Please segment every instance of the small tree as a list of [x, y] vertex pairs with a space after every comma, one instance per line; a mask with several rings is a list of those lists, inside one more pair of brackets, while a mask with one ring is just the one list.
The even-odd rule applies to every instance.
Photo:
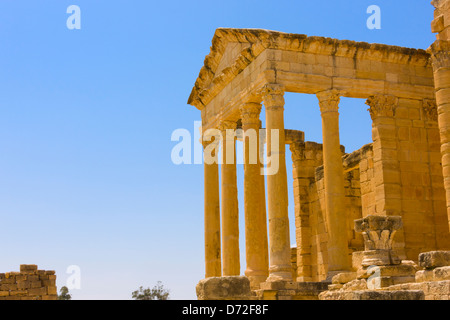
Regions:
[[132, 298], [136, 300], [168, 300], [169, 298], [169, 290], [166, 290], [163, 286], [161, 281], [158, 281], [156, 285], [152, 288], [148, 288], [144, 289], [142, 286], [137, 290], [133, 292], [132, 293]]
[[71, 300], [71, 295], [69, 294], [69, 290], [66, 286], [62, 286], [64, 287], [61, 287], [60, 291], [60, 295], [58, 295], [58, 300]]

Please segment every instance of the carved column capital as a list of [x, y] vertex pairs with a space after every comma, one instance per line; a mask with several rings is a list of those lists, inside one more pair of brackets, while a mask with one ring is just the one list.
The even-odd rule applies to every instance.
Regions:
[[250, 102], [249, 102], [242, 104], [240, 107], [240, 112], [242, 121], [242, 125], [244, 126], [252, 124], [255, 125], [255, 124], [260, 125], [260, 115], [262, 107], [260, 103]]
[[280, 108], [284, 108], [285, 101], [284, 98], [285, 89], [283, 85], [279, 84], [266, 84], [262, 89], [260, 92], [263, 101], [266, 109]]
[[436, 40], [427, 50], [427, 52], [431, 54], [431, 59], [434, 71], [435, 71], [442, 68], [450, 68], [450, 41], [446, 40]]
[[433, 121], [437, 121], [438, 119], [438, 115], [436, 101], [433, 99], [425, 99], [424, 98], [422, 107], [424, 118], [427, 120]]
[[235, 130], [237, 127], [237, 122], [230, 120], [223, 120], [221, 121], [220, 121], [218, 126], [218, 130], [223, 131], [221, 132], [228, 130], [226, 129], [230, 129]]
[[340, 93], [338, 90], [332, 89], [334, 90], [328, 90], [317, 93], [316, 95], [319, 101], [320, 110], [322, 114], [328, 112], [338, 112], [339, 108], [340, 97]]
[[392, 251], [393, 247], [394, 237], [396, 233], [403, 225], [401, 216], [383, 216], [369, 215], [369, 216], [354, 221], [355, 225], [355, 231], [362, 233], [364, 239], [365, 249], [361, 266], [366, 267], [372, 265], [380, 265], [399, 264], [400, 261], [396, 254]]
[[296, 141], [292, 143], [289, 146], [293, 163], [294, 163], [297, 161], [304, 160], [305, 158], [305, 143], [300, 141]]
[[388, 250], [392, 249], [392, 245], [394, 236], [397, 230], [402, 227], [402, 218], [399, 216], [382, 216], [370, 215], [364, 218], [355, 220], [355, 232], [362, 232], [365, 242], [365, 250]]
[[369, 97], [365, 103], [370, 107], [368, 110], [373, 121], [374, 120], [379, 117], [393, 117], [395, 113], [395, 110], [398, 104], [398, 98], [394, 96], [388, 95], [377, 94]]

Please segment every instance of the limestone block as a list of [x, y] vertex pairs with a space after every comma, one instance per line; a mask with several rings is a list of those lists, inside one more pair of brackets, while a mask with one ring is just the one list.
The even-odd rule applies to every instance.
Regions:
[[344, 284], [356, 279], [357, 275], [357, 273], [355, 272], [345, 272], [335, 275], [332, 279], [332, 284]]
[[296, 282], [282, 281], [267, 281], [262, 283], [261, 282], [260, 288], [263, 290], [288, 290], [297, 289], [297, 284]]
[[433, 270], [419, 270], [421, 271], [417, 271], [415, 275], [415, 281], [419, 283], [422, 282], [433, 281], [434, 277]]
[[29, 276], [25, 275], [19, 275], [15, 277], [16, 281], [22, 281], [27, 280], [27, 277]]
[[425, 300], [425, 296], [423, 291], [417, 290], [404, 290], [400, 291], [392, 291], [391, 294], [391, 300]]
[[401, 261], [397, 255], [391, 250], [368, 250], [363, 252], [363, 259], [360, 266], [366, 267], [373, 266], [395, 265], [401, 263]]
[[251, 293], [250, 286], [250, 282], [248, 278], [244, 276], [229, 276], [225, 277], [213, 277], [201, 280], [196, 286], [196, 290], [197, 296], [199, 300], [227, 300], [244, 299], [242, 300], [250, 299]]
[[20, 272], [23, 273], [32, 273], [36, 271], [37, 271], [38, 268], [37, 265], [31, 264], [29, 265], [23, 264], [21, 265], [20, 266]]
[[364, 291], [345, 292], [341, 291], [327, 291], [320, 294], [319, 297], [320, 300], [424, 300], [425, 298], [423, 291], [417, 290], [397, 291], [375, 290], [377, 291], [369, 290]]
[[367, 281], [364, 279], [357, 279], [344, 284], [342, 290], [347, 291], [351, 291], [366, 290], [368, 289], [367, 285]]
[[31, 288], [31, 281], [25, 280], [23, 281], [18, 281], [17, 284], [18, 289], [27, 289]]
[[56, 286], [50, 286], [48, 287], [47, 288], [47, 294], [50, 295], [57, 295], [57, 290]]
[[13, 284], [17, 281], [16, 280], [15, 278], [3, 278], [5, 279], [1, 279], [1, 284]]
[[333, 290], [338, 290], [342, 288], [343, 288], [343, 284], [332, 284], [328, 286], [328, 290], [332, 291]]
[[435, 281], [431, 282], [428, 282], [428, 290], [429, 294], [436, 295], [449, 295], [450, 293], [450, 281]]
[[420, 266], [428, 269], [437, 267], [450, 266], [450, 251], [430, 251], [432, 252], [428, 252], [419, 254], [419, 264]]
[[439, 281], [446, 280], [450, 280], [450, 266], [447, 266], [443, 267], [439, 267], [433, 270], [434, 280]]
[[364, 257], [364, 251], [357, 251], [352, 253], [352, 268], [355, 270], [357, 270], [361, 268], [361, 264]]
[[417, 270], [417, 266], [413, 265], [409, 265], [401, 264], [399, 265], [380, 266], [379, 269], [380, 276], [385, 276], [402, 277], [406, 277], [410, 276], [414, 277]]
[[[30, 274], [32, 275], [27, 275], [27, 280], [32, 281], [39, 281], [39, 275], [35, 274]], [[16, 278], [17, 280], [17, 277]]]
[[17, 290], [17, 284], [13, 283], [11, 284], [0, 284], [0, 291], [6, 291], [13, 290]]
[[395, 276], [393, 277], [389, 277], [392, 279], [393, 285], [400, 284], [408, 283], [412, 283], [415, 282], [415, 276]]
[[42, 287], [40, 288], [31, 288], [27, 290], [30, 297], [31, 296], [38, 296], [47, 295], [47, 289], [46, 287]]
[[27, 291], [25, 290], [12, 290], [14, 291], [10, 291], [10, 296], [20, 297], [21, 296], [25, 296], [27, 295]]
[[299, 282], [301, 283], [297, 283], [297, 287], [296, 292], [297, 295], [312, 296], [318, 296], [319, 293], [327, 290], [327, 289], [330, 284], [329, 282]]

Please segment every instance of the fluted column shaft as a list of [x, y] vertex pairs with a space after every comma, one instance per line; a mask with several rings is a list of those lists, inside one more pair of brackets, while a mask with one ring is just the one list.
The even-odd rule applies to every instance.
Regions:
[[345, 271], [351, 269], [348, 249], [345, 204], [344, 177], [344, 173], [342, 161], [342, 153], [340, 148], [339, 127], [339, 116], [338, 109], [340, 98], [338, 93], [334, 91], [325, 91], [317, 94], [321, 112], [322, 121], [323, 143], [324, 180], [325, 190], [326, 216], [326, 222], [328, 238], [328, 277], [340, 271]]
[[444, 186], [446, 191], [447, 211], [449, 227], [450, 229], [450, 40], [436, 40], [430, 47], [428, 51], [431, 53], [434, 76], [436, 95], [436, 101], [438, 116], [438, 122], [440, 134], [441, 146], [442, 162], [444, 182]]
[[[269, 233], [269, 255], [270, 261], [268, 281], [277, 281], [281, 280], [292, 281], [289, 226], [288, 209], [288, 194], [285, 152], [284, 104], [284, 88], [279, 85], [267, 85], [264, 90], [263, 97], [266, 113], [267, 156], [270, 162], [268, 166], [278, 165], [278, 170], [273, 172], [268, 173], [267, 179], [268, 199]], [[274, 132], [278, 133], [278, 141], [272, 139], [277, 136]], [[275, 147], [277, 143], [279, 147]]]
[[235, 137], [236, 122], [232, 121], [222, 121], [219, 127], [221, 132], [222, 140], [221, 187], [222, 234], [222, 270], [223, 276], [235, 276], [240, 274], [239, 236], [239, 223], [238, 202], [237, 179], [236, 172]]
[[254, 289], [259, 288], [259, 284], [265, 281], [268, 275], [268, 256], [267, 233], [267, 227], [265, 205], [265, 200], [262, 192], [264, 189], [264, 181], [261, 175], [261, 164], [259, 158], [259, 136], [261, 104], [257, 103], [245, 103], [240, 107], [242, 122], [242, 127], [244, 134], [243, 145], [244, 143], [244, 198], [245, 218], [246, 260], [247, 266], [244, 274], [249, 278], [251, 287]]

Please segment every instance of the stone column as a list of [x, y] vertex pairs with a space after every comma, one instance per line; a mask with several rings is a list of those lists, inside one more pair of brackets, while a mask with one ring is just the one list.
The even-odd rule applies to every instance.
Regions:
[[259, 138], [261, 103], [244, 103], [240, 109], [242, 122], [244, 153], [244, 200], [245, 218], [246, 260], [247, 266], [244, 274], [249, 278], [252, 289], [259, 289], [260, 283], [265, 281], [268, 275], [268, 256], [267, 233], [267, 227], [264, 196], [262, 193], [263, 187], [263, 180], [261, 176], [261, 164], [259, 160]]
[[[219, 177], [217, 157], [218, 155], [213, 151], [211, 154], [216, 161], [210, 164], [204, 163], [204, 216], [205, 238], [205, 278], [221, 276], [221, 250], [220, 227], [220, 208], [219, 185]], [[218, 141], [213, 140], [212, 142], [208, 141], [203, 142], [204, 150], [211, 144], [218, 143]]]
[[[373, 183], [375, 195], [375, 215], [396, 216], [402, 214], [402, 198], [400, 169], [397, 151], [397, 132], [395, 118], [395, 114], [398, 103], [398, 98], [394, 96], [379, 94], [368, 97], [366, 104], [370, 106], [369, 110], [372, 121], [373, 157], [374, 174]], [[405, 242], [404, 230], [399, 230], [394, 249], [402, 259], [406, 259]]]
[[[280, 85], [270, 84], [265, 87], [263, 93], [263, 97], [266, 113], [266, 128], [267, 150], [268, 165], [269, 167], [267, 179], [268, 199], [269, 231], [269, 241], [270, 245], [269, 256], [270, 260], [269, 275], [268, 281], [292, 281], [289, 226], [288, 211], [288, 201], [287, 180], [285, 156], [284, 100], [284, 88]], [[272, 147], [276, 145], [272, 139], [273, 132], [278, 134], [278, 148]], [[270, 170], [274, 165], [278, 167], [277, 171]]]
[[236, 122], [232, 121], [222, 121], [219, 127], [222, 137], [222, 153], [221, 176], [221, 181], [222, 185], [221, 189], [222, 233], [222, 264], [223, 276], [236, 276], [240, 274], [239, 236], [238, 192], [237, 187], [236, 164], [235, 145], [236, 135], [235, 137]]
[[431, 53], [435, 84], [436, 94], [436, 101], [438, 113], [438, 123], [440, 132], [441, 146], [442, 162], [444, 181], [444, 185], [446, 192], [447, 210], [449, 226], [450, 228], [450, 41], [446, 40], [438, 40], [432, 44], [428, 51]]
[[[305, 175], [306, 171], [315, 171], [313, 170], [308, 170], [305, 159], [305, 143], [302, 141], [295, 141], [289, 145], [292, 157], [293, 166], [294, 198], [295, 223], [296, 227], [297, 261], [297, 271], [296, 280], [299, 282], [303, 282], [312, 281], [311, 266], [311, 228], [309, 220], [309, 190], [310, 178]], [[315, 160], [309, 160], [310, 162]]]
[[319, 102], [322, 120], [324, 177], [326, 214], [326, 223], [328, 238], [328, 242], [327, 246], [328, 252], [328, 279], [340, 272], [347, 271], [351, 269], [348, 247], [345, 205], [344, 174], [342, 160], [342, 152], [340, 147], [339, 128], [339, 115], [338, 110], [340, 98], [338, 92], [333, 90], [318, 93], [317, 95]]

